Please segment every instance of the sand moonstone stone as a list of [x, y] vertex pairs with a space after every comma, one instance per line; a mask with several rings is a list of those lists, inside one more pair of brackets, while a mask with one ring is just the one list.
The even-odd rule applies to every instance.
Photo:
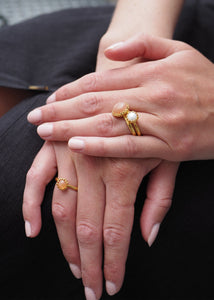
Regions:
[[62, 179], [61, 178], [58, 182], [58, 188], [62, 190], [63, 190], [67, 189], [67, 184], [66, 180]]
[[129, 105], [123, 102], [119, 102], [115, 104], [113, 108], [112, 113], [115, 116], [121, 116], [126, 112], [128, 111]]

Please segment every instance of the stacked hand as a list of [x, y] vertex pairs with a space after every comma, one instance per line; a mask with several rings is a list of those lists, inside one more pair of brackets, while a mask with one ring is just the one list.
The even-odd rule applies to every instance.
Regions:
[[[28, 235], [32, 237], [38, 235], [41, 225], [40, 206], [42, 201], [46, 184], [51, 180], [58, 168], [58, 177], [66, 177], [72, 185], [78, 185], [78, 193], [72, 190], [63, 192], [55, 188], [53, 198], [53, 213], [64, 255], [76, 277], [82, 276], [87, 298], [99, 298], [102, 292], [102, 243], [104, 243], [104, 269], [107, 291], [111, 294], [116, 293], [121, 287], [125, 270], [125, 265], [134, 215], [134, 204], [138, 188], [144, 176], [152, 170], [147, 190], [147, 197], [142, 211], [141, 226], [143, 237], [151, 245], [157, 235], [159, 226], [170, 206], [178, 164], [160, 160], [165, 159], [175, 161], [200, 158], [212, 158], [214, 141], [212, 136], [213, 120], [213, 103], [212, 99], [213, 65], [194, 49], [183, 43], [141, 35], [106, 50], [106, 55], [111, 59], [126, 61], [138, 57], [152, 61], [131, 65], [127, 67], [88, 75], [59, 89], [49, 100], [49, 104], [34, 111], [29, 115], [29, 121], [39, 126], [38, 133], [47, 141], [36, 158], [27, 176], [23, 210]], [[139, 113], [138, 125], [144, 135], [135, 137], [131, 135], [125, 122], [112, 116], [111, 111], [116, 102], [127, 102], [131, 109]], [[72, 155], [63, 141], [69, 141], [70, 148], [78, 153]], [[52, 143], [48, 141], [62, 141]]]

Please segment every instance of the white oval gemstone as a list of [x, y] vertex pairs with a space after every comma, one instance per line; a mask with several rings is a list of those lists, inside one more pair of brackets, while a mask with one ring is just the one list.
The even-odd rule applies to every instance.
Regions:
[[127, 114], [127, 118], [129, 122], [136, 122], [137, 120], [137, 113], [133, 111], [132, 111]]

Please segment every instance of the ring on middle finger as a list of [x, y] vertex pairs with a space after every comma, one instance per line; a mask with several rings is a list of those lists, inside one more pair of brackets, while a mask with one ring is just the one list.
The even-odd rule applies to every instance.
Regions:
[[137, 113], [137, 112], [129, 110], [129, 105], [123, 102], [119, 102], [115, 104], [112, 111], [112, 115], [115, 117], [123, 117], [132, 135], [136, 136], [136, 135], [140, 136], [141, 134], [141, 132], [137, 124], [137, 121], [139, 117]]

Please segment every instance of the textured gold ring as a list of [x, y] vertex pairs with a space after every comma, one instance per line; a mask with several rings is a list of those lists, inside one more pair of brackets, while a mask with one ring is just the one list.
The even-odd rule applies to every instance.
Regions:
[[137, 113], [137, 112], [129, 110], [129, 105], [123, 102], [119, 102], [115, 104], [112, 111], [112, 115], [115, 117], [123, 117], [132, 135], [136, 136], [141, 136], [141, 132], [137, 124], [137, 121], [139, 117]]
[[68, 180], [64, 178], [55, 178], [57, 187], [61, 190], [63, 191], [69, 188], [73, 190], [78, 191], [78, 187], [74, 186], [69, 184]]

